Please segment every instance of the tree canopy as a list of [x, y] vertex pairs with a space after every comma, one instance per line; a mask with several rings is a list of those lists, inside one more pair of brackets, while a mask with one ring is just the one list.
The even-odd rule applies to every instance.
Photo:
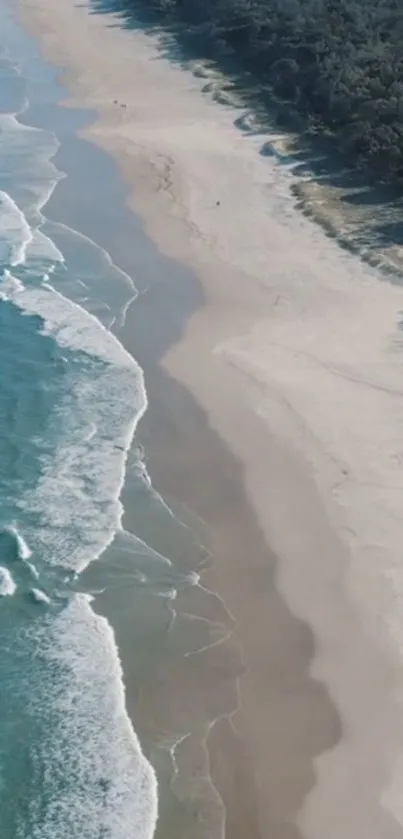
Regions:
[[[378, 180], [403, 183], [403, 0], [202, 0], [143, 0], [143, 4], [172, 20], [185, 23], [189, 32], [204, 40], [209, 49], [231, 51], [243, 66], [277, 94], [292, 105], [316, 131], [325, 130], [332, 133], [340, 150], [353, 158], [357, 166], [369, 169]], [[127, 0], [127, 6], [137, 6], [136, 0]]]

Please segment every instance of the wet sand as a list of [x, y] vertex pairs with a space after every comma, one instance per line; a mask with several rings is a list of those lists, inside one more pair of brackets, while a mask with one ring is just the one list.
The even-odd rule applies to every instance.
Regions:
[[[128, 316], [121, 339], [144, 368], [150, 405], [139, 431], [153, 483], [169, 504], [203, 521], [211, 562], [201, 581], [216, 597], [201, 587], [184, 589], [178, 600], [175, 633], [187, 635], [190, 615], [201, 615], [227, 629], [229, 639], [193, 656], [172, 654], [145, 673], [140, 692], [131, 672], [130, 609], [117, 603], [103, 605], [115, 628], [124, 666], [129, 712], [150, 756], [161, 732], [192, 733], [176, 749], [175, 795], [184, 806], [160, 822], [160, 836], [200, 838], [209, 818], [222, 819], [222, 804], [205, 782], [208, 764], [226, 809], [226, 837], [237, 837], [393, 839], [401, 835], [393, 786], [384, 794], [402, 745], [399, 666], [388, 636], [390, 564], [402, 533], [396, 513], [399, 508], [398, 432], [400, 361], [396, 355], [381, 356], [393, 333], [402, 299], [400, 289], [378, 283], [374, 274], [340, 252], [294, 210], [283, 174], [259, 160], [256, 145], [235, 133], [232, 114], [200, 95], [201, 81], [159, 56], [157, 42], [140, 31], [123, 32], [109, 16], [89, 15], [87, 6], [74, 7], [67, 1], [31, 0], [23, 5], [24, 17], [40, 37], [46, 56], [67, 69], [72, 105], [96, 109], [102, 116], [85, 135], [115, 156], [132, 191], [129, 201], [164, 254], [190, 266], [194, 279], [172, 269], [152, 276]], [[117, 262], [130, 251], [127, 236], [104, 242]], [[186, 568], [200, 568], [207, 556], [196, 548], [183, 561]], [[126, 526], [130, 526], [130, 491], [125, 492]], [[377, 452], [388, 452], [379, 466]], [[387, 574], [376, 576], [383, 561]]]
[[[171, 614], [143, 592], [110, 590], [95, 603], [114, 626], [124, 669], [128, 707], [143, 745], [164, 782], [173, 775], [164, 744], [193, 732], [175, 751], [182, 774], [174, 792], [180, 803], [174, 807], [166, 791], [161, 801], [161, 836], [204, 837], [215, 811], [220, 830], [224, 811], [209, 784], [199, 787], [209, 759], [211, 773], [226, 807], [227, 836], [259, 836], [270, 828], [272, 835], [299, 836], [293, 818], [314, 782], [313, 758], [336, 742], [340, 732], [340, 720], [324, 686], [308, 674], [314, 654], [314, 639], [309, 627], [291, 614], [276, 587], [276, 557], [264, 538], [245, 492], [243, 467], [209, 426], [208, 418], [189, 393], [160, 367], [160, 358], [181, 338], [188, 317], [203, 304], [203, 293], [195, 275], [152, 249], [147, 251], [148, 272], [139, 289], [147, 288], [130, 311], [120, 338], [145, 369], [150, 405], [136, 438], [145, 448], [147, 465], [156, 486], [180, 517], [194, 526], [195, 534], [181, 541], [176, 532], [169, 541], [166, 526], [155, 532], [155, 520], [148, 525], [138, 507], [138, 498], [129, 477], [124, 492], [124, 526], [172, 558], [176, 569], [201, 572], [203, 587], [184, 588], [173, 605], [177, 613], [174, 630], [166, 637]], [[122, 212], [123, 189], [116, 189], [101, 153], [73, 146], [72, 139], [57, 157], [58, 167], [72, 174], [61, 183], [47, 209], [50, 218], [74, 225], [104, 246], [125, 270], [137, 275], [146, 254], [143, 239], [130, 214]], [[76, 206], [74, 164], [78, 162], [96, 181], [96, 213], [90, 213], [94, 192]], [[183, 651], [207, 647], [215, 641], [214, 633], [224, 641], [192, 657], [183, 657]], [[265, 812], [258, 790], [265, 778]], [[99, 575], [99, 569], [92, 565], [86, 576]], [[189, 616], [201, 617], [204, 623], [198, 626]], [[193, 788], [189, 784], [190, 766], [193, 770]], [[203, 744], [206, 738], [210, 752], [207, 757]], [[264, 752], [259, 741], [264, 730]]]

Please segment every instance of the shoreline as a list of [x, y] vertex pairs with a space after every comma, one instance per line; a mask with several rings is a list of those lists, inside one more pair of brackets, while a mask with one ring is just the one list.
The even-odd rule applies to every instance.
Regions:
[[[136, 184], [135, 198], [130, 201], [137, 213], [141, 206], [148, 228], [164, 253], [179, 257], [201, 276], [206, 297], [205, 305], [188, 321], [185, 338], [165, 355], [163, 367], [194, 394], [209, 418], [200, 418], [192, 441], [173, 394], [172, 381], [167, 386], [163, 402], [168, 427], [181, 431], [181, 446], [169, 444], [160, 416], [154, 422], [149, 414], [139, 438], [150, 439], [150, 475], [167, 499], [194, 500], [189, 504], [204, 521], [214, 521], [216, 509], [223, 506], [224, 484], [230, 501], [224, 528], [222, 512], [216, 534], [215, 566], [207, 572], [236, 619], [248, 674], [242, 678], [241, 696], [243, 705], [239, 727], [247, 744], [253, 744], [254, 765], [259, 766], [256, 791], [269, 768], [272, 787], [280, 804], [277, 812], [273, 801], [258, 795], [259, 818], [254, 827], [257, 836], [270, 824], [274, 806], [277, 822], [271, 823], [272, 830], [278, 829], [286, 811], [294, 822], [309, 791], [304, 780], [302, 797], [300, 790], [296, 793], [284, 768], [280, 771], [282, 750], [274, 756], [260, 753], [261, 725], [265, 722], [266, 702], [262, 702], [260, 725], [256, 721], [256, 694], [268, 698], [256, 676], [267, 655], [267, 628], [274, 634], [280, 630], [275, 608], [268, 607], [271, 590], [269, 584], [261, 596], [261, 575], [267, 573], [269, 545], [282, 557], [277, 575], [280, 591], [285, 591], [292, 610], [313, 625], [317, 636], [316, 655], [309, 629], [292, 619], [296, 636], [292, 637], [291, 652], [280, 642], [277, 654], [286, 652], [292, 673], [302, 666], [331, 687], [331, 694], [342, 713], [344, 734], [337, 750], [326, 751], [335, 746], [339, 733], [336, 716], [325, 719], [326, 743], [314, 743], [316, 734], [311, 729], [309, 742], [301, 745], [315, 762], [310, 788], [318, 781], [302, 819], [307, 836], [320, 836], [330, 820], [330, 830], [338, 833], [341, 823], [332, 827], [340, 802], [347, 801], [349, 779], [330, 788], [341, 771], [351, 762], [351, 779], [358, 767], [369, 767], [356, 813], [352, 805], [343, 825], [344, 835], [395, 836], [394, 824], [389, 821], [374, 795], [385, 784], [385, 767], [391, 768], [395, 745], [389, 742], [387, 719], [393, 707], [394, 666], [368, 642], [367, 630], [362, 628], [353, 597], [345, 592], [343, 578], [350, 557], [318, 490], [332, 488], [340, 477], [340, 466], [331, 464], [330, 475], [313, 475], [306, 444], [301, 447], [304, 456], [297, 449], [304, 434], [294, 416], [275, 403], [275, 390], [262, 410], [262, 392], [266, 383], [262, 371], [253, 367], [243, 345], [236, 346], [230, 367], [225, 361], [226, 339], [256, 331], [255, 326], [264, 311], [266, 328], [277, 306], [278, 289], [253, 284], [247, 271], [248, 254], [239, 253], [234, 240], [237, 264], [235, 265], [227, 243], [221, 250], [206, 248], [213, 240], [214, 221], [213, 193], [202, 217], [206, 223], [203, 237], [195, 229], [191, 212], [206, 185], [201, 178], [199, 191], [189, 194], [189, 183], [181, 177], [180, 167], [154, 150], [151, 162], [136, 136], [130, 154], [130, 138], [127, 135], [126, 120], [116, 126], [116, 108], [109, 110], [91, 94], [91, 78], [87, 83], [81, 79], [82, 101], [91, 101], [104, 118], [84, 134], [117, 156], [129, 182]], [[232, 498], [231, 487], [245, 485], [261, 531], [264, 534], [264, 548], [253, 569], [240, 557], [239, 574], [244, 587], [229, 578], [228, 557], [238, 544], [233, 544], [235, 530], [237, 541], [244, 535], [232, 522], [238, 498]], [[221, 492], [213, 493], [214, 502], [207, 496], [217, 458], [211, 458], [209, 473], [205, 464], [212, 436], [207, 436], [210, 429], [219, 433], [233, 455], [242, 462], [235, 481], [232, 473], [222, 477]], [[87, 21], [91, 29], [110, 49], [117, 47], [123, 32], [106, 33], [104, 24]], [[385, 741], [385, 765], [378, 759], [378, 743], [372, 741], [369, 731], [375, 719], [380, 724], [375, 736]], [[359, 727], [364, 695], [371, 685], [371, 704], [366, 709], [366, 726]], [[289, 717], [301, 714], [301, 690], [291, 683], [296, 705]], [[84, 23], [86, 11], [61, 7], [61, 12]], [[308, 719], [318, 720], [312, 695], [307, 699]], [[257, 415], [251, 406], [259, 405], [259, 412], [270, 411], [269, 432], [263, 417]], [[312, 559], [319, 546], [329, 560], [324, 564]], [[295, 763], [295, 742], [299, 735], [293, 733], [288, 760]], [[183, 447], [187, 452], [182, 470], [174, 458]], [[277, 704], [291, 689], [286, 679], [277, 696]], [[366, 661], [365, 674], [353, 672], [357, 661]], [[278, 678], [283, 660], [274, 657], [272, 666]], [[394, 291], [386, 294], [391, 312], [397, 299]], [[301, 563], [289, 562], [297, 557], [311, 560], [301, 572]], [[326, 593], [330, 614], [324, 614], [321, 594]], [[296, 829], [287, 817], [289, 833], [280, 836], [297, 836]], [[246, 363], [240, 372], [232, 362], [241, 357]], [[167, 139], [156, 130], [156, 148]], [[298, 533], [293, 535], [287, 522], [298, 523]], [[248, 158], [247, 174], [258, 176]], [[318, 586], [315, 598], [309, 591], [314, 579]], [[306, 718], [299, 716], [299, 733], [306, 725]], [[220, 742], [214, 743], [213, 754], [220, 755]], [[299, 635], [306, 633], [304, 655]], [[146, 36], [137, 36], [146, 51]], [[252, 632], [248, 624], [251, 617], [257, 624]], [[45, 9], [46, 1], [29, 5]], [[265, 607], [272, 612], [266, 625]], [[155, 370], [157, 394], [161, 382]], [[219, 775], [223, 756], [214, 770]], [[217, 122], [219, 119], [219, 106], [214, 105]], [[193, 444], [201, 446], [196, 458]], [[258, 270], [265, 263], [257, 258]], [[267, 492], [272, 510], [267, 510]], [[245, 571], [255, 579], [245, 580]], [[349, 649], [340, 660], [341, 649]], [[248, 599], [248, 609], [244, 608], [243, 599]], [[284, 368], [284, 356], [277, 356]], [[258, 642], [265, 642], [258, 654]], [[239, 795], [239, 779], [234, 788]], [[75, 104], [80, 102], [77, 88]]]

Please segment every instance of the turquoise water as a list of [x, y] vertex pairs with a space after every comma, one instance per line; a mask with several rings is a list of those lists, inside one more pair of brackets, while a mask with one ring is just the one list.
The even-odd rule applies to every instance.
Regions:
[[[55, 85], [31, 44], [2, 7], [0, 11], [0, 648], [0, 803], [2, 839], [87, 839], [143, 839], [152, 835], [156, 816], [156, 785], [154, 773], [143, 755], [125, 708], [122, 675], [112, 630], [106, 620], [93, 612], [90, 596], [81, 589], [80, 573], [99, 558], [121, 529], [122, 506], [119, 500], [127, 455], [138, 420], [147, 406], [142, 370], [109, 330], [122, 322], [137, 293], [133, 281], [113, 264], [106, 253], [74, 229], [46, 222], [46, 203], [63, 175], [52, 162], [60, 141], [53, 131], [29, 126], [29, 106], [46, 109], [55, 92]], [[114, 282], [113, 305], [102, 298], [102, 286]], [[60, 108], [60, 129], [69, 116]]]

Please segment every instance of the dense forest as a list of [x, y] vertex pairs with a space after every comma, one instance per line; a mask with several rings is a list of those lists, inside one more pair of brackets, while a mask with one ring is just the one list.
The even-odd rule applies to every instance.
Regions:
[[[142, 0], [143, 7], [148, 6], [166, 22], [186, 24], [187, 32], [205, 44], [207, 54], [232, 54], [240, 64], [301, 114], [312, 131], [322, 131], [332, 134], [340, 151], [353, 157], [358, 166], [369, 169], [378, 180], [403, 183], [403, 0]], [[138, 7], [138, 0], [126, 0], [125, 6]]]

